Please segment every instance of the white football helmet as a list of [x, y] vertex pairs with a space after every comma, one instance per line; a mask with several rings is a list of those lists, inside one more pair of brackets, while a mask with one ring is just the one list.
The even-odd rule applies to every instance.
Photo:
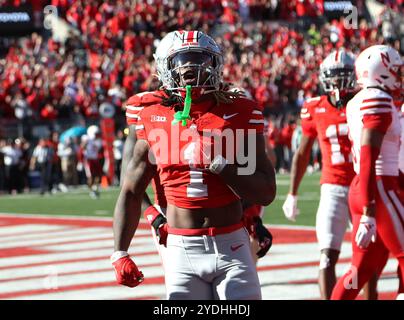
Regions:
[[99, 127], [95, 125], [90, 125], [92, 126], [89, 126], [87, 130], [87, 134], [90, 139], [95, 139], [97, 134], [101, 133], [100, 132], [100, 131]]
[[203, 88], [205, 93], [218, 90], [222, 81], [223, 61], [223, 56], [221, 50], [214, 40], [209, 36], [200, 31], [174, 31], [169, 33], [162, 39], [157, 47], [154, 57], [156, 62], [157, 74], [161, 82], [164, 89], [172, 91], [175, 95], [189, 83], [194, 88]]
[[334, 51], [327, 56], [323, 61], [320, 66], [320, 72], [319, 79], [325, 92], [329, 93], [337, 89], [340, 91], [345, 90], [353, 90], [355, 87], [355, 81], [354, 64], [355, 60], [352, 54], [347, 52], [341, 48], [341, 49]]
[[361, 52], [355, 63], [355, 70], [358, 84], [363, 88], [372, 87], [379, 87], [391, 93], [397, 93], [401, 94], [402, 86], [401, 69], [404, 64], [398, 51], [391, 47], [386, 45], [374, 45]]

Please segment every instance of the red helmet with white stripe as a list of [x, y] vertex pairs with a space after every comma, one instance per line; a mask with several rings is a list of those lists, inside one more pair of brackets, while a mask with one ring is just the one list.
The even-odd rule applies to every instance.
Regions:
[[161, 41], [158, 46], [154, 55], [157, 67], [157, 73], [163, 85], [164, 89], [169, 90], [176, 94], [180, 94], [184, 89], [186, 85], [190, 85], [194, 88], [200, 88], [205, 93], [218, 90], [222, 81], [223, 61], [223, 56], [220, 48], [212, 38], [200, 31], [175, 31], [167, 34]]
[[363, 88], [374, 87], [378, 87], [394, 95], [398, 93], [401, 94], [402, 88], [401, 68], [403, 67], [403, 62], [398, 51], [391, 47], [386, 45], [374, 45], [361, 52], [355, 63], [355, 70], [358, 84]]

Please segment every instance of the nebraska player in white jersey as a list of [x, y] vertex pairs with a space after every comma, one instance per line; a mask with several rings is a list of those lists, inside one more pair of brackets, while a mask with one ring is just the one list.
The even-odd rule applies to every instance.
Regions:
[[397, 258], [400, 270], [400, 291], [403, 287], [404, 261], [404, 212], [403, 195], [399, 189], [398, 182], [399, 169], [398, 164], [401, 130], [398, 112], [392, 101], [396, 94], [401, 95], [402, 87], [401, 70], [403, 63], [399, 53], [393, 48], [383, 45], [377, 45], [368, 48], [360, 54], [355, 63], [356, 74], [358, 82], [362, 89], [347, 105], [347, 117], [351, 140], [353, 145], [352, 150], [356, 175], [351, 185], [349, 195], [349, 204], [352, 215], [353, 229], [352, 245], [353, 253], [350, 270], [344, 275], [339, 280], [333, 291], [332, 299], [355, 299], [360, 290], [375, 272], [379, 272], [384, 266], [384, 261], [380, 261], [380, 255], [385, 253], [385, 247]]
[[[321, 182], [321, 196], [316, 218], [316, 232], [320, 250], [319, 281], [321, 299], [329, 299], [336, 281], [335, 268], [339, 255], [342, 243], [350, 217], [348, 203], [348, 194], [349, 186], [354, 176], [353, 166], [350, 154], [351, 144], [348, 137], [348, 127], [346, 121], [345, 107], [347, 102], [354, 94], [355, 77], [354, 72], [354, 57], [342, 49], [333, 52], [325, 58], [320, 67], [320, 79], [325, 95], [309, 99], [304, 104], [301, 111], [302, 138], [298, 149], [293, 158], [291, 172], [289, 193], [283, 207], [285, 215], [288, 219], [294, 221], [299, 212], [297, 205], [297, 193], [301, 180], [305, 174], [314, 141], [318, 138], [321, 151], [323, 164]], [[374, 284], [365, 293], [366, 299], [372, 299], [377, 296]]]

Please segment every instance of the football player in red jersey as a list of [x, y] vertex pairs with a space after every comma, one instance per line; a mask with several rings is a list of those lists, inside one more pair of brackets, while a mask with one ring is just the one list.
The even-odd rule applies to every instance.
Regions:
[[[164, 249], [167, 236], [165, 210], [166, 212], [167, 203], [163, 188], [160, 182], [159, 175], [157, 173], [152, 179], [152, 186], [154, 195], [153, 204], [146, 192], [143, 197], [142, 206], [144, 216], [150, 225], [155, 244], [163, 263], [164, 263]], [[123, 158], [121, 172], [121, 186], [124, 180], [127, 166], [132, 158], [135, 144], [137, 140], [136, 137], [136, 125], [138, 125], [138, 120], [140, 111], [150, 106], [160, 103], [162, 101], [161, 97], [165, 95], [165, 92], [161, 90], [146, 92], [139, 93], [129, 98], [125, 104], [126, 117], [128, 128], [128, 134], [124, 145]]]
[[[145, 193], [142, 204], [144, 211], [144, 216], [150, 225], [155, 244], [164, 265], [164, 253], [167, 235], [167, 221], [165, 215], [167, 203], [164, 193], [164, 191], [157, 173], [152, 180], [152, 186], [154, 193], [154, 205], [150, 200], [149, 196]], [[136, 94], [128, 99], [124, 106], [128, 128], [128, 135], [125, 142], [121, 174], [121, 182], [123, 182], [127, 165], [131, 159], [136, 141], [136, 126], [138, 122], [140, 111], [157, 103], [161, 103], [161, 97], [167, 96], [163, 90], [144, 92]], [[242, 201], [243, 213], [243, 221], [246, 228], [250, 235], [250, 243], [251, 251], [255, 263], [268, 252], [272, 244], [272, 235], [264, 225], [262, 220], [264, 211], [264, 207], [260, 205], [255, 205], [244, 200]], [[265, 138], [267, 155], [273, 166], [275, 162], [275, 154]], [[251, 94], [243, 89], [235, 87], [228, 90], [231, 92], [237, 92], [242, 96], [252, 100]], [[264, 128], [264, 136], [268, 130]]]
[[397, 298], [404, 298], [404, 198], [398, 184], [399, 168], [399, 154], [401, 129], [398, 111], [394, 105], [393, 100], [396, 96], [401, 96], [403, 90], [401, 77], [404, 66], [401, 56], [394, 48], [384, 45], [375, 45], [364, 50], [358, 57], [355, 63], [356, 78], [361, 90], [347, 103], [347, 119], [352, 147], [353, 158], [356, 175], [351, 184], [349, 194], [349, 205], [352, 216], [353, 229], [352, 246], [353, 253], [350, 270], [339, 279], [332, 293], [332, 299], [355, 299], [361, 289], [374, 273], [380, 271], [384, 266], [384, 261], [380, 257], [384, 255], [387, 249], [398, 259], [400, 284]]
[[[137, 138], [132, 159], [129, 164], [114, 213], [114, 227], [115, 251], [111, 258], [114, 265], [118, 282], [130, 286], [137, 286], [143, 279], [143, 275], [129, 257], [127, 251], [139, 220], [142, 200], [146, 187], [157, 171], [167, 199], [167, 230], [168, 234], [165, 253], [171, 259], [164, 259], [165, 276], [168, 299], [261, 299], [261, 293], [258, 277], [250, 251], [248, 232], [243, 228], [241, 198], [257, 204], [268, 205], [274, 198], [276, 190], [274, 170], [265, 153], [262, 114], [254, 102], [231, 93], [221, 90], [223, 61], [222, 53], [212, 38], [199, 31], [178, 31], [169, 34], [163, 39], [156, 52], [158, 74], [165, 90], [160, 97], [160, 102], [142, 109], [138, 115]], [[187, 102], [184, 107], [185, 85], [187, 89], [186, 101], [192, 96], [192, 108]], [[248, 152], [245, 159], [240, 160], [246, 148]], [[217, 141], [225, 143], [218, 147]], [[227, 142], [233, 139], [233, 144]]]
[[[352, 161], [350, 154], [351, 144], [348, 137], [348, 128], [345, 111], [346, 102], [353, 96], [355, 84], [354, 67], [354, 57], [342, 49], [333, 52], [325, 58], [320, 67], [320, 73], [319, 77], [325, 94], [321, 96], [306, 100], [301, 111], [302, 138], [298, 149], [293, 158], [291, 172], [289, 193], [283, 207], [285, 215], [288, 219], [294, 221], [299, 213], [297, 206], [297, 194], [300, 183], [306, 171], [314, 141], [318, 139], [322, 156], [323, 165], [321, 180], [321, 196], [316, 218], [316, 232], [320, 250], [319, 281], [321, 299], [329, 299], [336, 281], [335, 268], [339, 255], [344, 235], [350, 219], [348, 200], [348, 194], [349, 186], [354, 176]], [[376, 298], [375, 285], [366, 293], [366, 297], [370, 299]]]

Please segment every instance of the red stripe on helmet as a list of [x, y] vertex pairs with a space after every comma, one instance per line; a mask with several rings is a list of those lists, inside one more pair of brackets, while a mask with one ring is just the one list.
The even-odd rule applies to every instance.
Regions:
[[187, 37], [186, 41], [189, 42], [193, 42], [194, 40], [194, 31], [189, 31], [187, 35]]

